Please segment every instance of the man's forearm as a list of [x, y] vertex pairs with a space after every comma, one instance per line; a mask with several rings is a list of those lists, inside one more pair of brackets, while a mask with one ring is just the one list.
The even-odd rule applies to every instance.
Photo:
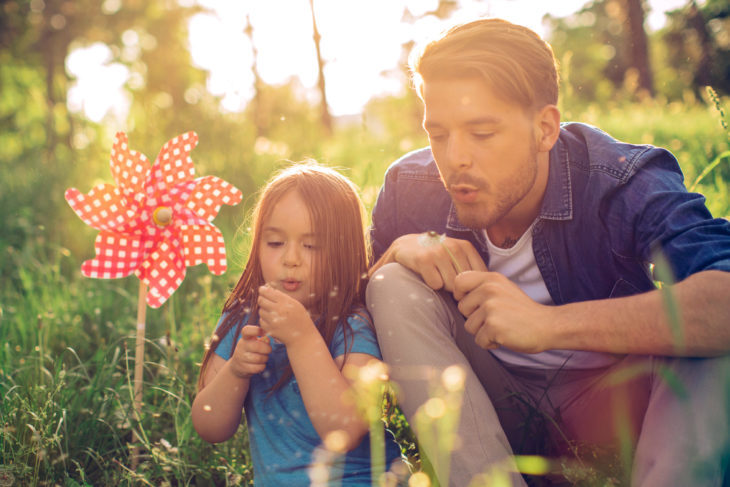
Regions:
[[[551, 327], [555, 331], [550, 348], [599, 351], [613, 353], [683, 356], [717, 356], [730, 352], [730, 273], [719, 271], [704, 271], [691, 276], [681, 282], [667, 288], [629, 297], [568, 304], [556, 307], [551, 318]], [[677, 312], [670, 318], [670, 298]]]

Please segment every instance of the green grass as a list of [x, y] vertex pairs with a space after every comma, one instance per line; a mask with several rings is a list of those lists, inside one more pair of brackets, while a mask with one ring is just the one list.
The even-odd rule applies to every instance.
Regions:
[[[251, 483], [252, 476], [244, 427], [229, 441], [219, 445], [206, 444], [194, 433], [189, 414], [205, 340], [212, 330], [228, 289], [235, 283], [245, 260], [246, 231], [237, 231], [245, 206], [223, 210], [217, 222], [225, 234], [229, 251], [229, 271], [221, 277], [212, 277], [203, 266], [188, 269], [188, 276], [178, 292], [160, 309], [148, 310], [144, 392], [141, 420], [138, 424], [132, 412], [132, 384], [137, 278], [106, 281], [82, 278], [79, 271], [80, 262], [93, 256], [93, 235], [65, 204], [43, 205], [44, 214], [39, 215], [32, 198], [19, 198], [23, 205], [5, 210], [7, 227], [22, 230], [13, 236], [0, 234], [0, 242], [11, 243], [0, 251], [0, 398], [0, 464], [16, 478], [16, 485], [227, 485]], [[730, 216], [728, 134], [720, 122], [721, 112], [715, 106], [651, 103], [618, 107], [590, 107], [571, 113], [571, 118], [592, 123], [625, 140], [667, 146], [676, 153], [691, 185], [709, 167], [695, 188], [707, 196], [708, 205], [716, 216]], [[366, 206], [372, 207], [386, 167], [401, 154], [426, 143], [415, 122], [395, 135], [385, 136], [363, 127], [341, 130], [308, 155], [341, 168], [361, 187]], [[388, 400], [385, 417], [417, 469], [421, 468], [415, 441], [398, 409]], [[569, 462], [563, 471], [578, 484], [600, 485], [607, 478]], [[260, 161], [252, 171], [259, 185], [282, 160]], [[130, 470], [133, 431], [141, 438], [141, 461], [136, 473]], [[89, 189], [83, 181], [55, 181], [51, 187], [76, 186], [85, 191]], [[543, 468], [529, 458], [524, 460], [526, 470]], [[34, 173], [35, 184], [44, 185], [43, 174]], [[0, 191], [11, 191], [10, 183], [0, 182]], [[252, 202], [254, 195], [245, 193], [245, 201]], [[236, 178], [216, 173], [232, 182]], [[58, 178], [59, 170], [46, 177]], [[230, 173], [245, 169], [232, 167]], [[62, 202], [61, 194], [52, 197]]]

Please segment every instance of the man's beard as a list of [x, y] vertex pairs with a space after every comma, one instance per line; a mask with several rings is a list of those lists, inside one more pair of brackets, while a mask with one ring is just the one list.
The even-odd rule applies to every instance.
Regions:
[[453, 201], [460, 223], [472, 229], [487, 229], [505, 217], [515, 206], [521, 202], [534, 186], [538, 174], [537, 152], [532, 141], [529, 155], [520, 166], [519, 170], [511, 175], [507, 181], [498, 188], [485, 179], [464, 173], [457, 173], [450, 177], [447, 183], [447, 189], [456, 184], [467, 184], [478, 188], [479, 192], [487, 196], [487, 200], [474, 203], [465, 203]]

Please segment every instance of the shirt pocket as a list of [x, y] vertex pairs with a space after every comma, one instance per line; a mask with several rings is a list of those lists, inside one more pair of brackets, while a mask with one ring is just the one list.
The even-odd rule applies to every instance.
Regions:
[[641, 293], [642, 291], [637, 287], [628, 281], [624, 279], [620, 278], [615, 283], [610, 293], [609, 298], [615, 298], [629, 296]]

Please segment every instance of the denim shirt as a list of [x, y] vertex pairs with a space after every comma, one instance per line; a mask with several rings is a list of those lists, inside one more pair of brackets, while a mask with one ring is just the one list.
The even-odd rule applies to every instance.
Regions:
[[[559, 138], [551, 151], [548, 182], [540, 211], [533, 229], [533, 250], [537, 264], [553, 301], [557, 305], [574, 302], [631, 295], [655, 288], [650, 266], [660, 251], [669, 263], [676, 282], [704, 269], [730, 270], [730, 222], [721, 218], [714, 219], [705, 205], [704, 196], [686, 191], [681, 170], [675, 157], [667, 150], [647, 145], [633, 145], [619, 142], [600, 130], [584, 124], [568, 123], [562, 125]], [[449, 194], [444, 187], [430, 149], [424, 148], [407, 154], [389, 167], [373, 211], [371, 235], [375, 260], [379, 258], [394, 240], [401, 235], [433, 230], [450, 237], [469, 240], [489, 266], [489, 256], [482, 232], [469, 229], [459, 222]]]

